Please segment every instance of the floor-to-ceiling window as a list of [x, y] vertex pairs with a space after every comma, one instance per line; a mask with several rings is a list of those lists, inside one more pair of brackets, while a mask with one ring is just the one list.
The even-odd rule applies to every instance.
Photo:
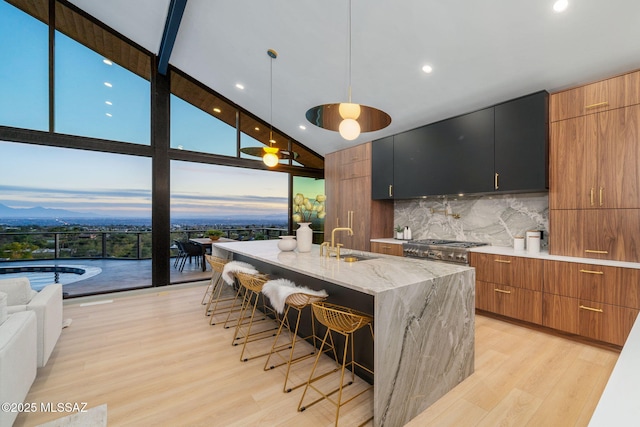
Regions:
[[[49, 79], [48, 28], [47, 24], [26, 14], [5, 2], [0, 1], [0, 63], [0, 125], [43, 131], [49, 129]], [[42, 2], [43, 9], [42, 14], [48, 16], [47, 2]]]
[[[273, 238], [292, 231], [291, 201], [294, 178], [322, 179], [323, 159], [314, 152], [173, 67], [166, 76], [155, 71], [153, 55], [82, 12], [67, 0], [0, 0], [0, 90], [0, 159], [21, 168], [19, 174], [9, 167], [0, 169], [0, 205], [0, 236], [0, 262], [32, 259], [53, 260], [136, 260], [141, 267], [130, 268], [116, 262], [103, 264], [117, 275], [112, 282], [127, 287], [163, 285], [185, 281], [185, 276], [166, 261], [177, 254], [170, 240], [204, 234], [210, 228], [223, 228], [229, 237], [240, 239]], [[268, 145], [271, 131], [281, 152], [280, 164], [269, 170], [252, 150]], [[5, 220], [19, 210], [50, 214], [63, 213], [52, 226], [42, 216], [17, 228]], [[157, 182], [170, 179], [170, 190]], [[42, 237], [35, 239], [29, 232], [38, 232]], [[92, 277], [101, 277], [93, 267]], [[171, 221], [157, 220], [170, 215]], [[47, 182], [39, 187], [33, 181]], [[81, 224], [79, 212], [86, 216]]]

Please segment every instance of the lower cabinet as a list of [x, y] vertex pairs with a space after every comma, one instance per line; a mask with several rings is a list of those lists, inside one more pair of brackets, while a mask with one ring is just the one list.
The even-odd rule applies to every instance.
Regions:
[[399, 256], [403, 256], [403, 248], [402, 244], [396, 244], [380, 242], [371, 242], [370, 251], [371, 252], [383, 254]]
[[490, 312], [536, 324], [542, 324], [542, 293], [521, 288], [479, 281], [476, 281], [476, 308]]
[[638, 314], [638, 310], [630, 308], [545, 293], [543, 300], [543, 325], [555, 329], [592, 339], [616, 345], [623, 346]]
[[542, 324], [542, 295], [543, 261], [539, 259], [488, 254], [470, 253], [470, 265], [476, 268], [476, 308], [509, 317], [537, 324]]
[[622, 346], [631, 329], [640, 309], [640, 270], [592, 264], [575, 263], [556, 261], [545, 261], [544, 274], [543, 325], [596, 340]]
[[640, 270], [602, 265], [537, 259], [533, 258], [471, 253], [470, 264], [476, 268], [476, 308], [485, 311], [520, 320], [606, 343], [623, 346], [640, 310]]

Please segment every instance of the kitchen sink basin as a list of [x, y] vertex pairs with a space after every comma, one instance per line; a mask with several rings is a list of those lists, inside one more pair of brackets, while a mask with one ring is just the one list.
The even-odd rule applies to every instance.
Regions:
[[363, 255], [348, 254], [341, 257], [341, 259], [345, 262], [351, 262], [364, 261], [369, 260], [376, 259], [376, 257], [367, 256]]

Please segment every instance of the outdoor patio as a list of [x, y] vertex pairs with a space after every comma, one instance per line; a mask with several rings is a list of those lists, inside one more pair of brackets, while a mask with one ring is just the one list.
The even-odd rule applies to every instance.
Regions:
[[[60, 281], [63, 285], [64, 298], [69, 298], [118, 291], [151, 287], [152, 263], [151, 259], [143, 260], [86, 259], [56, 259], [58, 260], [9, 261], [0, 263], [0, 267], [39, 266], [50, 266], [54, 265], [87, 267], [87, 270], [101, 270], [98, 274], [70, 283], [65, 283], [66, 278], [62, 277]], [[171, 258], [170, 284], [176, 284], [207, 279], [211, 278], [211, 270], [207, 265], [207, 271], [203, 272], [201, 267], [193, 258], [191, 262], [187, 261], [182, 272], [172, 266], [175, 259]], [[54, 273], [25, 273], [32, 281], [54, 283]], [[0, 274], [0, 279], [10, 277], [6, 274]], [[65, 275], [70, 275], [73, 273], [61, 273]], [[77, 280], [74, 276], [71, 280]]]

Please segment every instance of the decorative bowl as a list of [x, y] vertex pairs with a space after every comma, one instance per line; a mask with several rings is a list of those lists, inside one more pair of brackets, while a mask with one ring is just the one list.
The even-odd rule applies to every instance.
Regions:
[[279, 236], [280, 240], [277, 245], [280, 250], [285, 252], [292, 251], [296, 248], [297, 244], [296, 237], [294, 236]]

